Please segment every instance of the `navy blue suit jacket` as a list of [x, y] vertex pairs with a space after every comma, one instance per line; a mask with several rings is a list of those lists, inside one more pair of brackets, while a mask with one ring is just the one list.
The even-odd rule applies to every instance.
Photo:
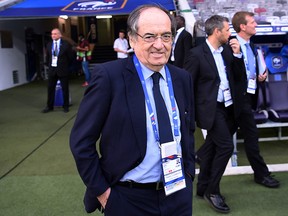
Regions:
[[[70, 136], [70, 146], [80, 175], [87, 188], [84, 200], [85, 207], [87, 212], [92, 212], [101, 206], [96, 197], [103, 193], [110, 187], [117, 183], [126, 172], [134, 168], [141, 163], [145, 156], [147, 139], [146, 124], [146, 120], [145, 99], [141, 83], [131, 57], [96, 65], [92, 73], [92, 78], [89, 86], [86, 91], [80, 106], [75, 123]], [[188, 72], [174, 66], [168, 65], [171, 75], [175, 97], [180, 113], [182, 141], [181, 139], [184, 167], [184, 171], [193, 177], [195, 168], [194, 159], [194, 111], [193, 90], [191, 78]], [[96, 142], [100, 137], [99, 152], [96, 148]]]

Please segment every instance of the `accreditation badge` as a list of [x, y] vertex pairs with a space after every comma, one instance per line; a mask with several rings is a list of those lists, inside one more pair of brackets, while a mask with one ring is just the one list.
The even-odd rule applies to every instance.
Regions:
[[58, 57], [53, 55], [52, 56], [52, 61], [51, 66], [53, 67], [57, 67], [57, 65]]
[[166, 196], [167, 196], [182, 189], [186, 187], [186, 183], [185, 178], [183, 172], [183, 164], [181, 155], [178, 154], [177, 149], [177, 144], [175, 140], [171, 142], [161, 144], [161, 151], [162, 165], [164, 177], [164, 187]]
[[231, 92], [229, 88], [224, 90], [223, 91], [224, 99], [224, 103], [225, 107], [227, 107], [233, 104], [231, 93]]
[[248, 81], [248, 85], [247, 92], [251, 94], [255, 94], [257, 85], [256, 83], [256, 79], [254, 79], [250, 78]]

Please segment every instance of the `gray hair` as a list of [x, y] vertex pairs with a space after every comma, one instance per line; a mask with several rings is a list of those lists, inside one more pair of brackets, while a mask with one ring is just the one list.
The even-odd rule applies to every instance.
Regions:
[[170, 15], [169, 11], [157, 4], [144, 4], [146, 5], [142, 5], [133, 10], [130, 14], [127, 21], [127, 28], [128, 36], [131, 37], [135, 37], [137, 34], [139, 28], [138, 23], [140, 15], [144, 10], [151, 8], [157, 8], [166, 13], [169, 18], [171, 22], [171, 30], [173, 37], [175, 36], [176, 32], [176, 23], [175, 18], [171, 15]]
[[229, 22], [229, 19], [226, 17], [218, 15], [214, 15], [212, 16], [206, 20], [205, 25], [205, 31], [208, 36], [212, 35], [214, 31], [216, 28], [220, 30], [222, 30], [224, 27], [224, 22]]

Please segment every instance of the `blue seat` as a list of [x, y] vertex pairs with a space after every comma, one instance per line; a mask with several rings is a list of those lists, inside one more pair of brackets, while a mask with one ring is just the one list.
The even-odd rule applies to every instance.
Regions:
[[288, 122], [288, 83], [287, 79], [282, 81], [272, 81], [268, 82], [268, 86], [267, 84], [269, 95], [269, 110], [268, 108], [269, 119], [276, 122]]

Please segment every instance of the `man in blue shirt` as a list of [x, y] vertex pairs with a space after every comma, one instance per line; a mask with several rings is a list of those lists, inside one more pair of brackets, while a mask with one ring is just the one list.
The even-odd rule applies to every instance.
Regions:
[[[193, 89], [190, 75], [185, 71], [167, 63], [170, 55], [175, 28], [173, 18], [166, 10], [156, 5], [142, 5], [133, 11], [128, 18], [128, 33], [130, 45], [134, 49], [135, 55], [131, 57], [97, 65], [92, 73], [92, 78], [81, 103], [77, 117], [70, 136], [70, 146], [76, 162], [79, 173], [87, 188], [84, 200], [86, 212], [92, 212], [101, 207], [105, 214], [114, 216], [156, 215], [173, 215], [192, 216], [192, 188], [195, 169], [194, 158], [194, 130]], [[96, 141], [100, 138], [100, 152], [96, 151]], [[158, 112], [159, 106], [164, 111]], [[163, 133], [164, 127], [167, 132]], [[162, 124], [165, 118], [166, 123]], [[166, 136], [169, 132], [170, 136]]]
[[254, 14], [246, 11], [240, 11], [235, 13], [232, 19], [232, 25], [237, 34], [236, 36], [241, 46], [241, 49], [244, 56], [245, 68], [244, 72], [239, 80], [235, 82], [237, 90], [236, 101], [237, 101], [239, 110], [236, 116], [236, 121], [235, 132], [239, 126], [244, 136], [244, 144], [247, 157], [254, 172], [254, 178], [255, 182], [270, 188], [279, 188], [280, 182], [271, 176], [271, 174], [260, 153], [258, 142], [258, 133], [256, 123], [251, 109], [256, 108], [259, 88], [260, 83], [265, 81], [267, 77], [267, 71], [262, 74], [259, 73], [258, 65], [256, 55], [254, 51], [254, 45], [250, 40], [251, 37], [256, 34], [256, 28], [257, 24], [254, 18]]

